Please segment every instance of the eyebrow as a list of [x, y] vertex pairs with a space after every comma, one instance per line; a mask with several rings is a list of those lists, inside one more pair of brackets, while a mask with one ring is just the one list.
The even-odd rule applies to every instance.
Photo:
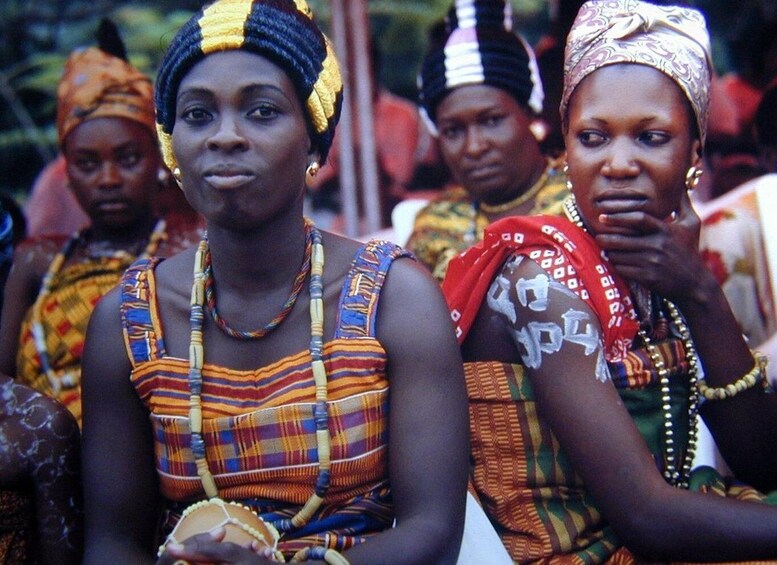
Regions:
[[[281, 96], [288, 101], [289, 99], [285, 92], [277, 86], [271, 84], [257, 83], [249, 83], [239, 89], [240, 95], [248, 95], [257, 94], [267, 90], [274, 92]], [[213, 97], [214, 93], [212, 89], [202, 86], [193, 85], [193, 86], [180, 90], [176, 99], [176, 103], [189, 96], [194, 96]]]

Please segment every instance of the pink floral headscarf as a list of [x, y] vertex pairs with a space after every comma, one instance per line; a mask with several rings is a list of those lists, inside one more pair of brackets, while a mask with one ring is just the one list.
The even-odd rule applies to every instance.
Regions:
[[575, 89], [585, 77], [602, 66], [620, 63], [630, 63], [650, 66], [666, 74], [682, 89], [694, 112], [702, 144], [706, 135], [712, 65], [709, 38], [704, 18], [700, 12], [690, 8], [670, 6], [659, 6], [638, 0], [590, 0], [581, 7], [567, 39], [564, 66], [564, 87], [560, 108], [563, 130], [568, 129], [567, 113], [570, 97]]

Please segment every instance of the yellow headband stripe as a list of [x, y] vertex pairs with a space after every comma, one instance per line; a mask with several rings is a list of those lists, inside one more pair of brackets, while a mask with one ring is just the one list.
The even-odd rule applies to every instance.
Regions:
[[339, 66], [330, 42], [327, 38], [326, 43], [327, 55], [322, 64], [322, 69], [315, 83], [306, 104], [310, 114], [316, 132], [320, 133], [328, 129], [330, 119], [336, 114], [336, 95], [342, 91], [342, 81]]
[[245, 23], [252, 11], [252, 2], [244, 0], [226, 0], [213, 4], [203, 10], [203, 15], [198, 22], [202, 38], [201, 47], [202, 52], [207, 55], [211, 52], [238, 49], [242, 47], [245, 37]]

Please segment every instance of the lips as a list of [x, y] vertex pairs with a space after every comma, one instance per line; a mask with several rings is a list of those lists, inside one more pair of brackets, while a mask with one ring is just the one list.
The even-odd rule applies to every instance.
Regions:
[[125, 200], [108, 200], [104, 201], [96, 202], [92, 207], [99, 212], [104, 214], [119, 213], [123, 212], [129, 208], [129, 203]]
[[469, 179], [476, 180], [480, 180], [489, 178], [499, 173], [501, 169], [498, 165], [492, 164], [490, 165], [485, 165], [465, 170], [465, 177]]
[[242, 186], [254, 179], [255, 175], [250, 169], [233, 165], [220, 165], [207, 170], [203, 175], [204, 180], [213, 187], [219, 190], [233, 190]]

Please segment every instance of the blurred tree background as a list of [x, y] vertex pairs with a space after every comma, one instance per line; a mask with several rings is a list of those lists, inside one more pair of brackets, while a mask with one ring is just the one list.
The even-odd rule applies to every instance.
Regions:
[[[0, 175], [0, 191], [9, 192], [22, 202], [38, 171], [56, 155], [54, 118], [56, 86], [66, 57], [75, 47], [95, 45], [94, 35], [101, 16], [111, 17], [119, 27], [133, 64], [153, 76], [162, 53], [172, 35], [189, 16], [203, 4], [200, 0], [149, 0], [145, 1], [85, 0], [0, 0]], [[427, 42], [428, 32], [444, 15], [453, 0], [367, 0], [373, 36], [383, 55], [380, 81], [391, 90], [410, 99], [415, 97], [415, 77]], [[731, 0], [698, 0], [685, 3], [700, 7], [707, 14], [714, 40], [716, 64], [719, 72], [726, 72], [748, 61], [748, 39], [753, 37], [752, 28], [777, 15], [776, 0], [739, 0], [734, 11]], [[517, 28], [533, 45], [550, 26], [551, 0], [512, 0]], [[308, 0], [318, 20], [326, 30], [329, 23], [329, 0]]]

